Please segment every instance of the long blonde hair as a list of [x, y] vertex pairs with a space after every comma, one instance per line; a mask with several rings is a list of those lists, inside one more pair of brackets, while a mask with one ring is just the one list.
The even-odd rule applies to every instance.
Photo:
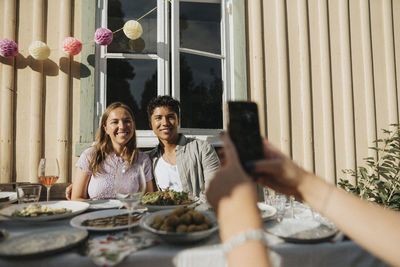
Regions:
[[131, 115], [133, 124], [133, 136], [124, 147], [121, 155], [125, 156], [128, 160], [126, 161], [131, 165], [133, 165], [136, 159], [137, 152], [136, 131], [136, 127], [133, 113], [131, 109], [126, 105], [120, 102], [114, 102], [107, 107], [102, 116], [100, 125], [97, 131], [96, 136], [94, 148], [93, 156], [90, 161], [89, 165], [89, 169], [92, 174], [101, 173], [102, 169], [101, 170], [100, 164], [114, 151], [110, 137], [106, 133], [104, 127], [111, 112], [115, 109], [120, 107], [125, 109]]

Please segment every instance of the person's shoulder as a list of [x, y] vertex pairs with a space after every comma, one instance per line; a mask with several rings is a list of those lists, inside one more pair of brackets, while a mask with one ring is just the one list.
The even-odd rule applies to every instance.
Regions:
[[187, 143], [191, 143], [196, 144], [200, 146], [211, 146], [211, 145], [208, 141], [196, 138], [197, 137], [186, 137]]
[[186, 143], [185, 145], [189, 147], [196, 147], [200, 149], [211, 148], [212, 146], [208, 141], [200, 139], [193, 137], [185, 137], [186, 141]]
[[149, 159], [151, 159], [158, 156], [158, 146], [157, 146], [152, 149], [144, 152], [140, 152], [147, 155], [151, 158]]
[[95, 152], [95, 147], [93, 146], [91, 146], [89, 147], [82, 152], [81, 155], [82, 156], [88, 157], [89, 155], [89, 157], [93, 155]]

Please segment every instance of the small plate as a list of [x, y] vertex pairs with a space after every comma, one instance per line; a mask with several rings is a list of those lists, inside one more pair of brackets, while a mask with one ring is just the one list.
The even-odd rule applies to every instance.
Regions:
[[[98, 227], [84, 226], [82, 224], [84, 221], [89, 220], [105, 217], [114, 216], [122, 214], [126, 214], [128, 213], [126, 209], [112, 209], [108, 210], [105, 210], [92, 212], [83, 214], [79, 216], [77, 216], [71, 219], [70, 224], [72, 226], [76, 228], [89, 230], [92, 231], [113, 231], [127, 229], [128, 227], [127, 225], [125, 226], [105, 227], [103, 228]], [[134, 223], [133, 223], [131, 227], [135, 227], [135, 226], [139, 225], [139, 221], [138, 221]]]
[[7, 206], [5, 205], [11, 204], [17, 201], [17, 193], [15, 192], [0, 192], [0, 199], [7, 198], [10, 200], [6, 201], [1, 201], [0, 203], [0, 207]]
[[257, 205], [260, 211], [263, 221], [269, 220], [274, 218], [277, 212], [276, 208], [272, 206], [266, 204], [262, 202], [258, 202]]
[[166, 231], [157, 230], [151, 227], [155, 216], [160, 215], [163, 217], [172, 211], [168, 210], [162, 210], [160, 211], [154, 212], [150, 214], [145, 215], [140, 221], [140, 226], [145, 230], [156, 235], [163, 240], [168, 243], [175, 244], [183, 244], [194, 243], [202, 240], [210, 236], [218, 230], [218, 226], [217, 219], [214, 213], [206, 211], [202, 213], [209, 219], [213, 226], [210, 229], [202, 231], [187, 233], [166, 232]]
[[[13, 205], [0, 210], [0, 215], [7, 217], [12, 220], [31, 222], [46, 221], [54, 220], [71, 217], [83, 212], [89, 208], [89, 204], [84, 202], [74, 201], [50, 201], [48, 202], [25, 203], [23, 204]], [[70, 213], [66, 213], [53, 215], [43, 216], [32, 217], [12, 216], [12, 213], [16, 210], [21, 210], [26, 207], [32, 204], [39, 204], [45, 206], [55, 209], [65, 208], [73, 211]]]
[[48, 228], [22, 235], [19, 235], [15, 237], [11, 237], [1, 243], [0, 244], [0, 256], [7, 257], [35, 256], [52, 253], [70, 248], [87, 238], [88, 234], [87, 230], [76, 229], [68, 227]]
[[123, 206], [123, 204], [121, 201], [114, 199], [111, 199], [107, 200], [90, 200], [84, 201], [90, 204], [89, 209], [90, 210], [95, 210], [110, 209], [114, 209]]
[[316, 243], [323, 242], [327, 241], [331, 239], [337, 234], [338, 230], [334, 227], [324, 223], [318, 221], [313, 219], [297, 219], [285, 218], [280, 222], [274, 221], [268, 222], [266, 227], [266, 231], [281, 238], [287, 242], [296, 243]]

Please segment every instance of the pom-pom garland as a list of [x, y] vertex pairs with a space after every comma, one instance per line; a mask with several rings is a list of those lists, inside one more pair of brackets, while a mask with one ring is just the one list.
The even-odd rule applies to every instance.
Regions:
[[80, 41], [73, 37], [68, 37], [64, 40], [62, 48], [64, 52], [64, 53], [68, 54], [72, 56], [77, 55], [82, 49], [82, 44]]
[[124, 25], [123, 30], [125, 34], [129, 39], [134, 40], [140, 38], [141, 34], [142, 36], [143, 31], [142, 27], [140, 23], [134, 20], [128, 20]]
[[95, 33], [94, 38], [94, 40], [97, 44], [102, 45], [108, 45], [112, 42], [113, 38], [113, 34], [112, 31], [106, 28], [98, 28]]
[[39, 60], [45, 60], [49, 57], [50, 53], [50, 49], [47, 44], [41, 41], [36, 41], [32, 42], [28, 49], [29, 53], [34, 59]]
[[11, 57], [15, 57], [18, 53], [18, 45], [12, 40], [6, 38], [1, 40], [0, 41], [0, 56], [8, 58]]
[[[140, 38], [143, 32], [143, 29], [141, 25], [138, 21], [152, 12], [158, 7], [155, 7], [137, 20], [130, 20], [125, 23], [123, 27], [124, 34], [130, 39], [129, 44], [132, 50], [140, 52], [145, 48], [144, 41]], [[44, 60], [48, 58], [51, 52], [49, 46], [45, 43], [41, 41], [33, 41], [28, 49], [30, 55], [37, 60]], [[1, 40], [0, 41], [0, 56], [8, 58], [9, 57], [15, 57], [18, 53], [18, 45], [12, 40], [6, 38]], [[63, 52], [71, 56], [79, 54], [82, 49], [82, 43], [74, 37], [68, 37], [63, 41], [62, 48]], [[95, 33], [94, 40], [97, 44], [108, 46], [113, 40], [113, 32], [106, 28], [98, 28]], [[116, 32], [120, 31], [122, 29], [118, 29]]]

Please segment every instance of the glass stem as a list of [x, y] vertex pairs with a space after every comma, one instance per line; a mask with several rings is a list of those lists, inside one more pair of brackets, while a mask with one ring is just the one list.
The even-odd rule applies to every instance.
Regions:
[[46, 187], [47, 191], [46, 189], [47, 197], [47, 203], [50, 199], [50, 191], [51, 187]]
[[128, 236], [131, 237], [132, 237], [133, 233], [131, 232], [132, 222], [132, 217], [133, 207], [129, 207], [128, 210]]
[[290, 196], [290, 202], [291, 216], [292, 220], [294, 217], [294, 197], [292, 196]]

